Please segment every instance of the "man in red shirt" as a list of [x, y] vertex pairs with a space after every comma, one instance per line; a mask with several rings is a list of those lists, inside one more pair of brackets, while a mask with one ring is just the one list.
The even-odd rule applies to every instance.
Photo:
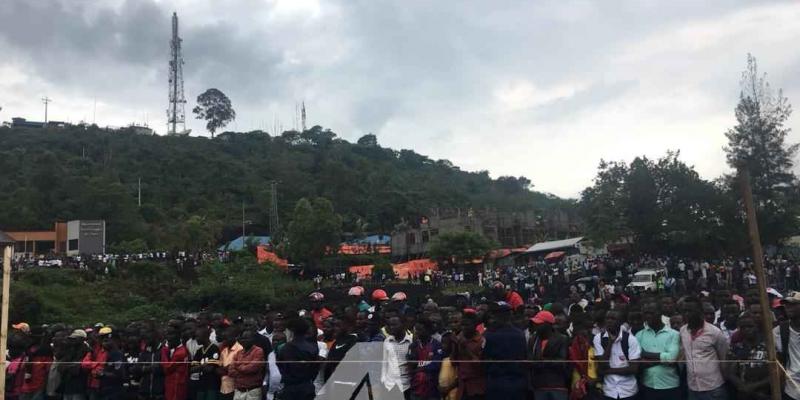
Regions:
[[87, 353], [81, 363], [81, 368], [88, 373], [88, 380], [87, 387], [90, 397], [93, 396], [99, 397], [100, 381], [100, 376], [107, 360], [107, 353], [102, 346], [102, 342], [106, 336], [112, 333], [111, 327], [101, 327], [92, 344], [92, 351]]
[[252, 330], [245, 330], [241, 335], [238, 341], [243, 350], [237, 352], [234, 356], [231, 364], [228, 368], [228, 375], [233, 378], [235, 391], [234, 399], [255, 400], [260, 399], [262, 394], [262, 384], [265, 374], [265, 365], [264, 361], [265, 357], [262, 349], [255, 345], [255, 337], [256, 333]]
[[327, 309], [328, 308], [323, 307], [322, 302], [324, 299], [324, 295], [319, 292], [314, 292], [309, 295], [309, 299], [311, 302], [312, 311], [311, 312], [312, 318], [314, 322], [317, 329], [322, 329], [323, 325], [323, 321], [331, 316], [332, 312]]
[[493, 285], [493, 290], [496, 297], [498, 301], [504, 301], [509, 304], [511, 308], [515, 311], [524, 304], [522, 297], [516, 292], [509, 288], [507, 289], [503, 283], [499, 281], [495, 281]]
[[51, 363], [53, 359], [53, 355], [48, 343], [42, 342], [44, 335], [41, 328], [34, 327], [31, 332], [31, 338], [40, 341], [30, 347], [26, 352], [24, 360], [21, 367], [25, 377], [24, 382], [20, 390], [20, 399], [37, 399], [44, 398], [44, 392]]

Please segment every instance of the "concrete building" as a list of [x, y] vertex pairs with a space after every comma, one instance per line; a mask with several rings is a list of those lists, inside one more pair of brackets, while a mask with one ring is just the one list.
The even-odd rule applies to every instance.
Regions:
[[413, 258], [424, 255], [428, 250], [431, 242], [436, 236], [448, 232], [470, 231], [479, 233], [493, 240], [505, 248], [527, 247], [545, 237], [568, 235], [577, 230], [577, 225], [568, 215], [556, 212], [542, 215], [531, 211], [525, 212], [501, 212], [490, 209], [472, 210], [455, 209], [441, 210], [431, 210], [431, 215], [422, 218], [418, 223], [398, 225], [392, 235], [391, 245], [393, 258]]
[[57, 254], [75, 255], [82, 254], [105, 254], [105, 220], [75, 220], [67, 222], [55, 222], [53, 230], [19, 231], [9, 231], [5, 233], [15, 241], [15, 252], [28, 255]]
[[76, 220], [67, 222], [67, 244], [66, 255], [71, 256], [82, 254], [105, 254], [106, 246], [106, 232], [104, 220]]

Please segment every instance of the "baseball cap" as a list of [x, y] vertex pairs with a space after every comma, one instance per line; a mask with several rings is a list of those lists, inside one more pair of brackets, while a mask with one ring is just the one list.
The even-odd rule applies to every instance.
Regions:
[[373, 300], [384, 301], [384, 300], [388, 300], [389, 298], [387, 294], [384, 290], [380, 289], [375, 289], [377, 290], [373, 291], [371, 296]]
[[81, 329], [75, 329], [69, 336], [69, 338], [82, 339], [86, 339], [87, 337], [87, 332]]
[[394, 293], [391, 298], [394, 301], [403, 301], [407, 299], [407, 295], [403, 292], [401, 291]]
[[111, 334], [112, 332], [112, 331], [111, 327], [105, 326], [99, 330], [98, 334], [102, 336], [105, 335]]
[[788, 295], [788, 296], [784, 297], [781, 301], [782, 304], [800, 304], [800, 292], [793, 292]]
[[362, 296], [364, 293], [364, 288], [360, 286], [354, 286], [349, 289], [348, 294], [350, 296]]
[[555, 323], [555, 319], [553, 314], [548, 311], [544, 310], [537, 313], [534, 317], [529, 320], [536, 324], [542, 324], [546, 323], [553, 324]]
[[309, 295], [309, 299], [312, 301], [320, 301], [324, 300], [324, 296], [322, 293], [318, 292], [314, 292]]
[[30, 325], [25, 322], [22, 322], [12, 325], [13, 328], [24, 332], [26, 333], [30, 333]]

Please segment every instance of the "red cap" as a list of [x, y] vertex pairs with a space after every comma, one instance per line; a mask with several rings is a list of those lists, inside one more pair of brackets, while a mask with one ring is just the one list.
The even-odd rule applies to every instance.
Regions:
[[384, 290], [380, 289], [377, 289], [372, 292], [371, 298], [374, 300], [381, 301], [388, 300], [389, 298], [387, 294]]
[[543, 324], [545, 323], [554, 324], [555, 320], [554, 316], [551, 312], [547, 311], [539, 311], [534, 317], [529, 320], [536, 324]]

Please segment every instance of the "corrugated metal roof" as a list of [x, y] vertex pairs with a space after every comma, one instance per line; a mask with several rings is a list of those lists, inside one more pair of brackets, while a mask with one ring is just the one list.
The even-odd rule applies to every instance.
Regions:
[[540, 252], [556, 250], [565, 248], [574, 247], [578, 243], [583, 240], [583, 237], [576, 237], [578, 238], [573, 238], [561, 240], [544, 242], [537, 243], [527, 249], [527, 253]]
[[246, 239], [241, 236], [231, 241], [227, 244], [219, 247], [219, 251], [239, 251], [243, 249], [247, 241], [253, 241], [257, 245], [265, 245], [269, 244], [270, 240], [270, 236], [252, 236], [248, 235]]
[[0, 232], [0, 245], [12, 245], [16, 242], [15, 241], [12, 237], [1, 231]]

